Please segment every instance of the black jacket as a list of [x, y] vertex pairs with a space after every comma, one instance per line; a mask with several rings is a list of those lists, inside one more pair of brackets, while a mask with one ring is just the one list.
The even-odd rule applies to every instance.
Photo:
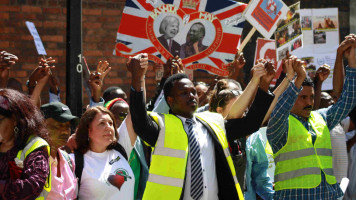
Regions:
[[[174, 56], [178, 55], [179, 57], [180, 55], [180, 53], [181, 45], [174, 40], [172, 38], [172, 44], [170, 53]], [[162, 45], [169, 51], [169, 46], [167, 41], [164, 37], [163, 35], [157, 38]]]

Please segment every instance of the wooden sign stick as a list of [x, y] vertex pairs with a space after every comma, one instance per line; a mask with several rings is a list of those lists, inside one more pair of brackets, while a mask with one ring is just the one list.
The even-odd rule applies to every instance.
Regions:
[[253, 27], [248, 34], [244, 40], [240, 45], [238, 48], [239, 48], [239, 52], [237, 53], [241, 53], [249, 40], [250, 40], [254, 33], [255, 33], [256, 29], [257, 28]]

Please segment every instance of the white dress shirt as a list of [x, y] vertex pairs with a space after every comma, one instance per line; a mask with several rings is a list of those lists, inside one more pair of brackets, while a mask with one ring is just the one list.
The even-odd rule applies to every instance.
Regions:
[[[196, 137], [198, 143], [200, 147], [201, 161], [203, 173], [204, 190], [203, 193], [202, 200], [218, 200], [218, 186], [216, 174], [215, 157], [215, 149], [212, 138], [209, 134], [207, 129], [203, 125], [203, 124], [196, 120], [195, 115], [192, 120], [193, 120], [193, 130]], [[183, 200], [192, 200], [190, 195], [191, 181], [191, 171], [190, 152], [189, 152], [186, 172], [184, 193]], [[178, 117], [182, 120], [184, 128], [186, 132], [188, 131], [185, 122], [186, 118], [179, 116]]]

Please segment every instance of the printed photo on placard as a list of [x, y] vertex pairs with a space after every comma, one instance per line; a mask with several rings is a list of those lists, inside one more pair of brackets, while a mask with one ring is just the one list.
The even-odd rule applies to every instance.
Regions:
[[302, 48], [303, 44], [302, 26], [299, 12], [300, 8], [300, 3], [298, 2], [289, 7], [289, 11], [287, 13], [286, 18], [281, 20], [278, 24], [278, 26], [275, 32], [277, 58], [278, 60], [279, 61], [285, 58], [285, 54], [286, 48], [292, 55], [293, 53], [292, 52], [300, 48]]
[[304, 63], [303, 67], [306, 69], [307, 75], [309, 77], [313, 80], [315, 76], [316, 71], [316, 67], [314, 63], [314, 57], [303, 57], [301, 58], [300, 59], [305, 62]]
[[314, 44], [325, 44], [326, 42], [326, 32], [324, 31], [320, 31], [314, 30]]
[[301, 16], [302, 30], [312, 30], [312, 17], [310, 16], [303, 16], [302, 18]]
[[288, 10], [288, 8], [282, 0], [251, 0], [247, 8], [244, 13], [244, 16], [249, 23], [257, 29], [265, 38], [269, 39], [273, 34], [277, 27], [277, 23], [281, 20], [280, 19], [285, 17]]
[[279, 60], [282, 60], [283, 59], [287, 56], [288, 48], [289, 47], [284, 47], [286, 48], [281, 48], [281, 49], [277, 51], [277, 55], [280, 56], [276, 58]]
[[313, 19], [313, 29], [315, 30], [332, 31], [336, 31], [338, 28], [338, 22], [337, 17], [336, 15], [332, 15], [328, 16], [329, 15], [325, 15], [321, 16], [314, 16]]

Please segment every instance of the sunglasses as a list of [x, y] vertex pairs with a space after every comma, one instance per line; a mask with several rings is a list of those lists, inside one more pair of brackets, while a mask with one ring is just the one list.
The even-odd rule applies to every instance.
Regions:
[[124, 113], [122, 112], [118, 114], [118, 119], [122, 121], [125, 119], [128, 114], [129, 113]]

